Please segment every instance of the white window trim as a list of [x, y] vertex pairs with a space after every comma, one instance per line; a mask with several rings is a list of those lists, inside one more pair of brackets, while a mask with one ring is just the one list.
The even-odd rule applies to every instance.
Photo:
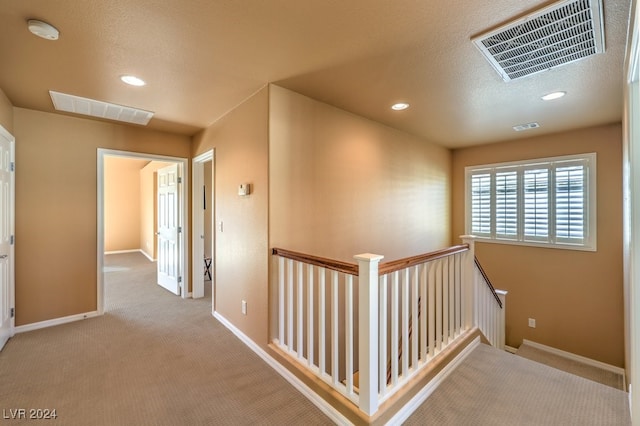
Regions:
[[[476, 241], [481, 242], [560, 249], [584, 251], [597, 251], [597, 197], [596, 192], [597, 181], [596, 177], [597, 167], [597, 157], [596, 152], [563, 156], [542, 158], [527, 160], [488, 164], [465, 167], [465, 231], [467, 235], [471, 234], [471, 196], [470, 177], [472, 173], [485, 170], [493, 174], [496, 169], [518, 168], [520, 174], [524, 167], [533, 169], [537, 165], [546, 165], [550, 163], [567, 162], [574, 160], [587, 160], [587, 188], [585, 192], [587, 197], [585, 217], [587, 235], [584, 244], [574, 244], [555, 241], [555, 235], [551, 236], [553, 241], [538, 242], [529, 240], [528, 241], [496, 237], [495, 232], [495, 201], [492, 201], [492, 227], [491, 236], [476, 235]], [[520, 205], [519, 206], [519, 216], [523, 213]], [[517, 190], [520, 191], [520, 184]]]

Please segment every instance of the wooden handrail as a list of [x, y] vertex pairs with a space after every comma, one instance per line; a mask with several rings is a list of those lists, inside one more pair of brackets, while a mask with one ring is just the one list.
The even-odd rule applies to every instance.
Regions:
[[488, 286], [497, 302], [501, 309], [503, 307], [502, 303], [495, 289], [484, 270], [481, 265], [477, 257], [474, 258], [475, 263], [483, 277]]
[[383, 275], [398, 271], [409, 267], [418, 265], [423, 263], [466, 251], [470, 249], [468, 244], [463, 244], [428, 253], [384, 263], [380, 264], [379, 269], [379, 275]]
[[355, 276], [358, 276], [358, 265], [354, 263], [344, 262], [292, 251], [278, 248], [272, 248], [272, 254], [293, 260], [298, 261], [336, 271]]
[[[383, 263], [379, 265], [379, 275], [387, 274], [424, 263], [469, 250], [469, 244], [463, 244], [424, 254]], [[345, 262], [278, 248], [272, 248], [272, 254], [293, 260], [302, 262], [356, 276], [358, 275], [358, 265], [354, 263]]]

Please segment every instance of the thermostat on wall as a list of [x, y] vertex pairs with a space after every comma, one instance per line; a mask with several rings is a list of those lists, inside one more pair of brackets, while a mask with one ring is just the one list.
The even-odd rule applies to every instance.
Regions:
[[251, 191], [250, 187], [251, 185], [247, 183], [243, 184], [240, 184], [238, 188], [238, 195], [243, 196], [249, 195]]

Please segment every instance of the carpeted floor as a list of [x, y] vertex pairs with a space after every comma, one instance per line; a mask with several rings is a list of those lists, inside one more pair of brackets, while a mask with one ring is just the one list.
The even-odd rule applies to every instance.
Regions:
[[628, 394], [604, 385], [481, 344], [469, 356], [437, 389], [425, 403], [407, 420], [406, 425], [506, 425], [519, 425], [596, 426], [609, 425], [622, 426], [631, 424], [628, 407]]
[[[211, 299], [181, 299], [155, 285], [155, 265], [138, 254], [106, 255], [105, 315], [101, 317], [16, 335], [0, 354], [0, 409], [56, 409], [57, 419], [54, 423], [65, 425], [246, 425], [331, 424], [325, 415], [211, 316]], [[0, 424], [20, 424], [34, 421], [4, 420], [0, 417]]]
[[607, 370], [564, 357], [542, 350], [530, 345], [523, 343], [517, 350], [516, 355], [526, 358], [575, 375], [621, 390], [625, 389], [623, 376], [612, 371]]
[[[210, 282], [205, 282], [208, 292], [204, 300], [181, 299], [155, 285], [155, 265], [139, 254], [106, 256], [106, 314], [101, 317], [16, 335], [0, 354], [0, 407], [7, 416], [15, 409], [56, 409], [57, 419], [52, 423], [64, 425], [330, 425], [330, 420], [215, 319], [211, 315]], [[407, 421], [409, 425], [630, 425], [626, 393], [557, 370], [481, 344]], [[25, 424], [33, 421], [0, 418], [0, 425]]]

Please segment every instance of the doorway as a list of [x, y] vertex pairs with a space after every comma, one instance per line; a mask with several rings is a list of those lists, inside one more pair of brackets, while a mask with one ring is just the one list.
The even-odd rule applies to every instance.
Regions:
[[15, 158], [15, 139], [4, 127], [0, 125], [0, 351], [9, 338], [13, 336], [15, 331], [15, 277], [14, 273], [15, 261], [14, 241], [15, 182], [14, 164]]
[[193, 297], [199, 299], [209, 292], [204, 290], [207, 285], [211, 285], [212, 313], [215, 312], [215, 230], [214, 222], [215, 212], [215, 193], [214, 189], [215, 173], [214, 150], [210, 150], [194, 158], [192, 166], [193, 190], [192, 198], [193, 230], [192, 248], [193, 292]]
[[[134, 162], [153, 163], [167, 163], [173, 165], [176, 170], [176, 188], [175, 192], [176, 204], [175, 212], [176, 220], [175, 251], [175, 259], [172, 263], [176, 271], [177, 288], [175, 293], [184, 298], [190, 297], [188, 290], [187, 246], [188, 224], [187, 208], [188, 180], [183, 177], [188, 176], [188, 161], [184, 158], [110, 150], [106, 149], [98, 149], [97, 180], [98, 180], [97, 203], [98, 228], [97, 233], [97, 310], [99, 314], [103, 314], [105, 306], [105, 264], [104, 255], [108, 250], [105, 230], [106, 216], [106, 180], [105, 163], [114, 159], [128, 159]], [[154, 258], [156, 246], [155, 232], [149, 243], [142, 235], [139, 244], [139, 249], [133, 250], [142, 252], [149, 258]]]

